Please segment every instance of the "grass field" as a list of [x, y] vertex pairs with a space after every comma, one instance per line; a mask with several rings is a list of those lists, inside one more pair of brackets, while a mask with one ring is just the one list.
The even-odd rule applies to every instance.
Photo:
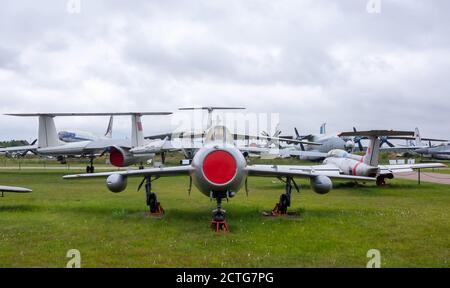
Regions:
[[300, 194], [294, 194], [292, 210], [299, 213], [300, 217], [275, 219], [261, 216], [261, 211], [272, 209], [284, 187], [281, 183], [269, 178], [249, 178], [250, 194], [247, 199], [244, 190], [223, 206], [227, 211], [231, 233], [217, 234], [208, 230], [214, 203], [194, 189], [190, 198], [187, 192], [188, 179], [184, 177], [163, 178], [154, 183], [154, 188], [167, 213], [163, 219], [144, 218], [145, 205], [144, 192], [135, 192], [140, 179], [132, 179], [126, 191], [119, 194], [108, 193], [103, 179], [71, 182], [60, 178], [66, 171], [5, 171], [0, 172], [0, 183], [4, 185], [18, 185], [34, 189], [32, 194], [6, 194], [0, 201], [0, 267], [65, 267], [68, 260], [65, 255], [69, 249], [80, 249], [83, 267], [365, 267], [368, 260], [366, 254], [369, 249], [378, 249], [381, 253], [382, 267], [449, 267], [450, 241], [450, 186], [430, 184], [416, 185], [414, 181], [392, 180], [390, 185], [381, 189], [370, 184], [355, 187], [346, 183], [336, 183], [335, 188], [327, 195], [317, 195], [310, 190], [307, 181], [301, 181], [303, 188]]

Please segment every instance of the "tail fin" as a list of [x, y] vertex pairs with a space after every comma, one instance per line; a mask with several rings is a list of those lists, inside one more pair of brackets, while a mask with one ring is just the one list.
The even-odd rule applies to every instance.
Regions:
[[365, 155], [363, 158], [363, 162], [368, 165], [375, 167], [378, 166], [379, 162], [380, 146], [381, 141], [379, 137], [370, 136], [369, 138], [370, 142]]
[[326, 134], [326, 124], [328, 123], [323, 123], [320, 128], [320, 134]]
[[115, 116], [111, 115], [110, 118], [108, 126], [106, 132], [104, 136], [108, 138], [112, 138], [113, 122], [113, 117]]
[[53, 117], [52, 116], [44, 115], [40, 115], [39, 118], [39, 128], [38, 143], [38, 147], [41, 148], [54, 147], [60, 145], [60, 143], [56, 129]]
[[132, 141], [131, 145], [132, 147], [136, 147], [143, 146], [145, 143], [143, 131], [143, 128], [140, 114], [134, 114], [131, 116], [132, 120], [132, 136], [131, 141]]
[[415, 141], [415, 146], [418, 147], [422, 145], [422, 141], [421, 136], [419, 131], [419, 127], [418, 129], [416, 126], [414, 135]]

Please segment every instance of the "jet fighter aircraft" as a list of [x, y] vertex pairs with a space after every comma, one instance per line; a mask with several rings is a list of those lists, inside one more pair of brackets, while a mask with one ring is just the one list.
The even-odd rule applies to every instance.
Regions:
[[[308, 160], [315, 161], [323, 159], [323, 154], [335, 149], [345, 150], [351, 152], [355, 146], [355, 142], [350, 139], [344, 138], [336, 133], [334, 134], [326, 134], [326, 122], [320, 126], [320, 134], [300, 135], [297, 129], [298, 128], [294, 128], [295, 136], [279, 136], [285, 138], [290, 138], [298, 140], [305, 140], [316, 143], [321, 144], [313, 146], [300, 143], [298, 148], [286, 148], [282, 150], [281, 156], [288, 155], [297, 157], [302, 160]], [[302, 151], [317, 152], [319, 153], [302, 153]]]
[[288, 208], [291, 204], [291, 196], [292, 188], [299, 189], [293, 178], [302, 177], [310, 179], [312, 189], [319, 194], [327, 194], [332, 188], [332, 183], [330, 178], [351, 180], [374, 181], [375, 178], [363, 176], [343, 175], [332, 173], [328, 175], [317, 173], [313, 170], [305, 172], [298, 170], [281, 169], [277, 166], [263, 167], [248, 165], [246, 159], [234, 142], [234, 137], [225, 126], [217, 125], [207, 130], [203, 145], [195, 154], [190, 165], [182, 166], [153, 168], [149, 169], [89, 174], [67, 175], [63, 179], [79, 179], [97, 177], [107, 177], [106, 183], [109, 190], [116, 193], [126, 190], [128, 177], [142, 177], [143, 179], [138, 189], [144, 186], [146, 191], [147, 201], [151, 213], [164, 213], [152, 188], [153, 182], [159, 178], [164, 176], [185, 175], [190, 177], [189, 192], [193, 183], [203, 195], [216, 200], [218, 208], [213, 211], [213, 223], [221, 227], [226, 226], [225, 217], [225, 212], [222, 208], [222, 200], [234, 197], [243, 185], [247, 188], [247, 176], [261, 176], [283, 178], [285, 182], [285, 191], [280, 197], [280, 201], [272, 212], [273, 215], [279, 215], [286, 214]]
[[[5, 114], [10, 116], [31, 117], [39, 117], [39, 128], [38, 143], [35, 145], [13, 147], [0, 149], [0, 153], [10, 153], [20, 151], [31, 151], [39, 155], [56, 157], [61, 162], [65, 161], [66, 157], [85, 157], [90, 159], [90, 165], [86, 167], [86, 173], [94, 173], [94, 167], [93, 162], [94, 158], [101, 156], [106, 153], [110, 153], [110, 160], [111, 164], [117, 167], [125, 167], [130, 165], [142, 163], [154, 157], [154, 153], [142, 153], [138, 155], [129, 152], [132, 148], [142, 146], [146, 144], [144, 138], [141, 117], [143, 115], [168, 115], [173, 114], [170, 112], [122, 112], [118, 113], [47, 113]], [[111, 139], [107, 139], [92, 141], [83, 141], [68, 143], [61, 141], [58, 137], [54, 121], [54, 117], [61, 116], [131, 116], [132, 121], [131, 136], [131, 140]]]
[[[413, 132], [403, 131], [371, 130], [373, 131], [347, 132], [341, 133], [340, 136], [347, 137], [355, 136], [356, 137], [364, 137], [369, 139], [370, 143], [364, 156], [352, 154], [344, 150], [335, 149], [327, 153], [320, 154], [316, 152], [313, 156], [321, 157], [325, 158], [322, 165], [307, 166], [293, 165], [281, 165], [277, 168], [290, 171], [301, 171], [307, 173], [313, 171], [318, 174], [327, 175], [349, 175], [371, 177], [375, 177], [377, 181], [377, 185], [381, 186], [385, 184], [385, 179], [393, 179], [395, 173], [410, 172], [414, 169], [433, 168], [439, 168], [446, 167], [446, 165], [439, 163], [406, 164], [400, 165], [379, 165], [379, 161], [380, 145], [382, 137], [394, 136], [397, 137], [413, 135]], [[271, 167], [268, 165], [256, 165], [259, 167]], [[309, 153], [307, 151], [302, 153]]]

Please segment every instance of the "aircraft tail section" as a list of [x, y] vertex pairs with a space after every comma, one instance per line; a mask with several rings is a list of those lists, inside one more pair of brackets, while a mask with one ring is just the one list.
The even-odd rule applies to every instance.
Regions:
[[419, 131], [419, 127], [418, 129], [416, 126], [414, 134], [415, 141], [414, 143], [416, 147], [418, 147], [422, 145], [422, 140], [421, 135]]
[[60, 145], [60, 143], [53, 117], [48, 115], [40, 115], [39, 118], [39, 128], [38, 143], [38, 147], [41, 148], [54, 147]]
[[369, 137], [370, 142], [365, 155], [363, 158], [363, 162], [368, 165], [375, 167], [378, 166], [379, 162], [380, 148], [381, 141], [379, 137], [376, 137], [373, 136]]
[[143, 146], [145, 143], [143, 131], [143, 127], [142, 123], [141, 116], [140, 114], [134, 114], [131, 116], [132, 120], [131, 146], [136, 147]]
[[415, 132], [405, 131], [383, 130], [373, 130], [369, 131], [361, 131], [343, 132], [338, 135], [341, 137], [365, 137], [371, 141], [367, 149], [367, 153], [365, 155], [362, 160], [366, 164], [372, 166], [378, 166], [379, 162], [380, 148], [381, 141], [380, 137], [397, 136], [413, 136]]
[[326, 123], [323, 123], [320, 128], [320, 134], [322, 135], [326, 134]]
[[104, 136], [108, 138], [112, 138], [113, 122], [113, 117], [115, 116], [111, 115], [110, 118], [108, 125], [107, 130]]

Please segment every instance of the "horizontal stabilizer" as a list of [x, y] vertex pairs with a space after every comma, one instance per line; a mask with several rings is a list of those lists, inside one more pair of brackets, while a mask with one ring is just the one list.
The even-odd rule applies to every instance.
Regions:
[[30, 117], [45, 116], [54, 117], [58, 117], [63, 116], [61, 117], [70, 116], [118, 116], [141, 115], [167, 115], [174, 114], [171, 112], [101, 112], [95, 113], [88, 112], [84, 113], [12, 113], [4, 114], [9, 116]]
[[353, 137], [357, 136], [366, 137], [372, 137], [393, 136], [414, 136], [414, 132], [412, 131], [405, 131], [385, 130], [372, 130], [368, 131], [359, 131], [343, 132], [339, 134], [339, 136], [344, 137]]
[[189, 110], [206, 110], [210, 111], [217, 110], [244, 110], [247, 108], [241, 107], [216, 107], [212, 106], [210, 107], [195, 107], [179, 108], [178, 110], [184, 111]]

